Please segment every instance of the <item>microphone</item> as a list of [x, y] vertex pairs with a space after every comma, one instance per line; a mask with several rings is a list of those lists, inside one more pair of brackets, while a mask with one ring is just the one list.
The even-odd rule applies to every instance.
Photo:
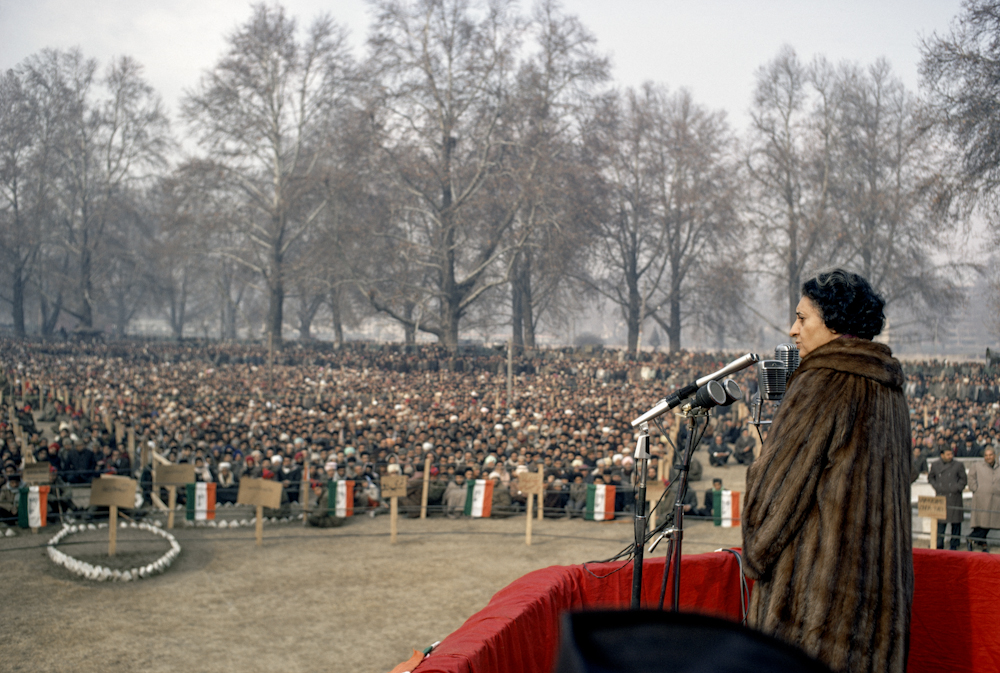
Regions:
[[763, 361], [757, 364], [758, 384], [758, 392], [753, 396], [751, 404], [751, 423], [758, 426], [763, 425], [769, 425], [770, 421], [762, 420], [763, 401], [772, 401], [780, 403], [787, 389], [787, 381], [799, 365], [801, 360], [798, 348], [793, 344], [786, 343], [778, 345], [775, 349], [775, 359]]
[[757, 364], [758, 387], [760, 398], [764, 400], [775, 401], [781, 399], [785, 392], [786, 374], [787, 370], [785, 364], [778, 360], [765, 360]]
[[704, 386], [711, 381], [716, 381], [736, 372], [746, 368], [759, 361], [759, 355], [752, 353], [747, 354], [733, 361], [714, 373], [702, 377], [693, 383], [683, 387], [660, 401], [652, 408], [631, 422], [633, 428], [656, 418], [679, 405], [685, 399], [695, 394]]
[[800, 354], [798, 349], [794, 344], [786, 343], [778, 345], [775, 349], [775, 359], [783, 363], [786, 369], [786, 381], [798, 367], [800, 363]]

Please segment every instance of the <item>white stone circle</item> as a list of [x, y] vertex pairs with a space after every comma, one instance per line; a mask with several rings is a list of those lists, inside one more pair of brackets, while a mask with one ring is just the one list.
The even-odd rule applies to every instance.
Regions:
[[[152, 563], [123, 571], [115, 570], [81, 561], [61, 551], [55, 547], [64, 537], [81, 531], [98, 529], [93, 524], [85, 525], [66, 525], [49, 540], [47, 549], [50, 559], [75, 574], [89, 580], [98, 581], [129, 581], [143, 579], [166, 570], [178, 556], [181, 548], [175, 537], [171, 533], [145, 523], [134, 523], [127, 524], [123, 522], [122, 527], [141, 529], [163, 537], [169, 541], [170, 549], [161, 557]], [[106, 528], [108, 524], [102, 524], [99, 528]]]

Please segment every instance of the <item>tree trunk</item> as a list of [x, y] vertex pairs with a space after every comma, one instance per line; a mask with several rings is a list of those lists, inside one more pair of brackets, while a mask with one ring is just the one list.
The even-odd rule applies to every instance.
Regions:
[[511, 289], [511, 300], [512, 336], [514, 347], [523, 350], [524, 344], [523, 313], [524, 313], [522, 288], [523, 286], [521, 263], [521, 254], [519, 251], [516, 255], [512, 270], [512, 275], [510, 283]]
[[670, 323], [666, 329], [668, 335], [670, 352], [678, 352], [681, 348], [681, 304], [678, 294], [674, 293], [670, 300]]
[[340, 301], [341, 303], [340, 290], [335, 288], [329, 292], [328, 305], [331, 312], [335, 346], [338, 348], [342, 347], [344, 341], [342, 315]]
[[451, 353], [456, 353], [458, 349], [460, 315], [457, 302], [445, 302], [443, 319], [441, 340], [446, 349]]
[[89, 328], [93, 327], [92, 285], [91, 270], [91, 256], [90, 252], [86, 247], [86, 236], [84, 240], [83, 250], [81, 254], [80, 269], [79, 296], [80, 300], [79, 311], [80, 323], [82, 327]]
[[533, 311], [533, 298], [531, 277], [532, 271], [532, 255], [529, 249], [524, 252], [521, 278], [522, 282], [521, 289], [521, 297], [523, 318], [522, 319], [524, 342], [525, 348], [534, 349], [536, 345], [535, 332], [535, 319]]
[[641, 297], [638, 287], [638, 278], [628, 278], [629, 291], [628, 302], [625, 315], [628, 333], [627, 338], [627, 351], [630, 355], [635, 356], [638, 345], [639, 332], [641, 320], [640, 316], [641, 308]]
[[283, 308], [284, 294], [283, 284], [280, 278], [275, 274], [268, 286], [269, 294], [269, 301], [265, 327], [265, 335], [272, 335], [274, 348], [280, 350], [282, 342]]
[[298, 314], [299, 320], [299, 340], [312, 340], [311, 329], [311, 325], [319, 309], [323, 302], [324, 297], [321, 295], [316, 295], [307, 303], [302, 303]]
[[12, 314], [15, 338], [25, 338], [24, 304], [25, 284], [22, 268], [19, 266], [14, 269], [12, 274], [13, 278], [12, 297]]
[[186, 292], [182, 287], [180, 299], [175, 296], [171, 296], [170, 316], [172, 333], [174, 339], [179, 341], [182, 339], [185, 322], [186, 306]]
[[50, 309], [48, 301], [43, 293], [40, 297], [41, 323], [41, 333], [43, 337], [47, 338], [53, 335], [61, 313], [62, 305], [62, 295], [59, 293], [54, 304]]
[[[412, 323], [404, 323], [402, 325], [404, 333], [404, 344], [410, 346], [416, 344], [416, 326]], [[403, 314], [406, 319], [413, 322], [413, 315], [416, 308], [416, 303], [409, 301], [404, 301], [404, 307]]]

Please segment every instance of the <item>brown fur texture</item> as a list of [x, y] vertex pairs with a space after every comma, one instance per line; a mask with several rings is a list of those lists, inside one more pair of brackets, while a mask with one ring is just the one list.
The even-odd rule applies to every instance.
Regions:
[[885, 345], [844, 336], [818, 348], [802, 360], [790, 383], [759, 459], [749, 468], [742, 524], [746, 575], [755, 580], [750, 607], [750, 625], [800, 647], [837, 671], [905, 672], [913, 585], [910, 496], [910, 428], [901, 367]]

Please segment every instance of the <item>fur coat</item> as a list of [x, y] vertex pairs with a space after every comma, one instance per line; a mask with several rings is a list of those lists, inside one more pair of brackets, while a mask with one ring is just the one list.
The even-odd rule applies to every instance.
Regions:
[[755, 580], [750, 607], [750, 625], [798, 646], [839, 672], [903, 672], [906, 666], [913, 583], [910, 489], [910, 427], [901, 366], [885, 345], [843, 336], [806, 355], [788, 383], [787, 391], [758, 460], [749, 468], [742, 524], [746, 575]]

